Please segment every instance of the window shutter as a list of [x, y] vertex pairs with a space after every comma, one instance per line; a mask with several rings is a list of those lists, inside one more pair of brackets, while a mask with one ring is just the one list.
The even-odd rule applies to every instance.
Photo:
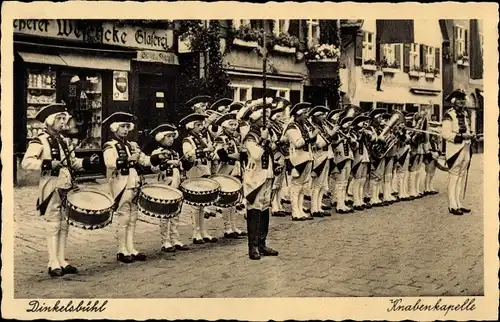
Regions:
[[395, 56], [394, 54], [395, 60], [395, 61], [399, 63], [400, 67], [401, 65], [401, 46], [400, 44], [396, 44], [395, 46], [394, 44]]
[[220, 37], [222, 38], [226, 38], [228, 34], [228, 30], [231, 28], [232, 24], [232, 20], [219, 20], [220, 24]]
[[453, 46], [453, 54], [454, 60], [456, 63], [459, 54], [458, 51], [458, 44], [457, 40], [458, 36], [458, 27], [454, 26]]
[[289, 22], [289, 26], [288, 33], [291, 35], [295, 36], [300, 39], [300, 20], [296, 20], [290, 20]]
[[381, 61], [383, 57], [383, 51], [382, 53], [383, 47], [377, 40], [375, 49], [376, 53], [376, 58], [375, 59], [377, 63]]
[[403, 44], [403, 63], [404, 71], [405, 73], [409, 73], [410, 69], [410, 44]]
[[434, 65], [435, 63], [435, 68], [439, 70], [440, 68], [440, 61], [441, 57], [440, 52], [440, 48], [436, 47], [435, 50], [435, 60]]
[[361, 66], [363, 62], [363, 57], [362, 52], [363, 54], [363, 32], [359, 32], [356, 34], [355, 49], [355, 65], [357, 66]]
[[421, 68], [425, 68], [427, 64], [426, 56], [427, 50], [427, 46], [425, 45], [420, 45], [419, 48], [420, 62], [420, 66]]
[[466, 29], [464, 29], [464, 55], [468, 57], [469, 57], [468, 44], [468, 30]]
[[263, 88], [254, 87], [253, 89], [252, 87], [252, 98], [253, 100], [257, 99], [261, 99], [263, 94]]
[[291, 92], [290, 90], [290, 102], [294, 105], [300, 102], [300, 91], [296, 90], [292, 90]]
[[300, 42], [304, 43], [307, 41], [308, 25], [306, 20], [299, 20], [299, 38]]

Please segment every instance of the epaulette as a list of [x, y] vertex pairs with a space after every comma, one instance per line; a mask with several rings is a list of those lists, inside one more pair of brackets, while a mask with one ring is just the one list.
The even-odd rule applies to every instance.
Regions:
[[113, 140], [106, 142], [103, 146], [103, 152], [110, 148], [114, 148], [114, 140]]
[[41, 135], [39, 135], [39, 136], [32, 139], [29, 143], [30, 144], [38, 144], [43, 145], [43, 144], [40, 138]]

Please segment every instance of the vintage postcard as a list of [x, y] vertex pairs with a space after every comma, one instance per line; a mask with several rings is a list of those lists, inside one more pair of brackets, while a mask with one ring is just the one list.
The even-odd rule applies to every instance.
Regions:
[[2, 221], [2, 317], [21, 319], [228, 319], [258, 321], [277, 320], [495, 320], [498, 316], [498, 203], [498, 4], [488, 3], [377, 4], [331, 3], [145, 2], [8, 2], [2, 5], [1, 53]]

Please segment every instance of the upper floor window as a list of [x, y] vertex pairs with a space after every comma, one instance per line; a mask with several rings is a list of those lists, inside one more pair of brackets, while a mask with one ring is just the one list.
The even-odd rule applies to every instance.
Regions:
[[307, 37], [308, 47], [311, 47], [318, 44], [319, 43], [320, 35], [320, 27], [319, 20], [317, 19], [310, 19], [308, 20], [307, 21]]
[[279, 35], [281, 33], [286, 33], [288, 32], [290, 20], [274, 20], [273, 32], [275, 35]]
[[286, 99], [286, 100], [290, 100], [290, 89], [284, 88], [269, 88], [272, 90], [276, 91], [276, 97], [280, 97]]
[[229, 86], [231, 86], [233, 90], [233, 100], [236, 101], [240, 101], [244, 102], [252, 99], [252, 87], [248, 85], [245, 85], [233, 84]]
[[420, 45], [415, 43], [412, 43], [410, 46], [410, 70], [417, 70], [420, 66]]
[[375, 60], [376, 58], [376, 52], [375, 35], [373, 32], [369, 32], [365, 31], [364, 33], [363, 31], [363, 47], [362, 56], [364, 61], [369, 60]]
[[245, 26], [250, 25], [250, 20], [236, 20], [236, 19], [232, 21], [233, 25], [233, 26], [235, 29], [239, 29], [241, 26]]
[[468, 57], [468, 48], [467, 50], [468, 42], [468, 30], [465, 28], [461, 26], [456, 26], [455, 29], [455, 50], [458, 57]]
[[434, 69], [436, 65], [435, 60], [435, 47], [429, 46], [426, 48], [427, 50], [426, 54], [425, 52], [426, 58], [425, 56], [426, 65], [429, 70], [433, 70]]

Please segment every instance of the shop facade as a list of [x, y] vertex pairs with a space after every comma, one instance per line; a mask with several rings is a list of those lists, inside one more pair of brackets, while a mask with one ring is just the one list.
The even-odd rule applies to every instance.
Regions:
[[[111, 114], [118, 111], [133, 113], [137, 118], [137, 128], [133, 136], [141, 141], [153, 127], [169, 117], [169, 111], [176, 103], [176, 92], [177, 56], [172, 52], [173, 32], [167, 28], [137, 25], [120, 22], [96, 21], [91, 24], [76, 20], [15, 20], [14, 25], [14, 146], [17, 184], [29, 184], [37, 181], [32, 174], [24, 172], [19, 166], [30, 140], [42, 132], [44, 126], [33, 118], [41, 108], [51, 103], [64, 103], [75, 122], [78, 132], [72, 139], [77, 157], [97, 153], [102, 158], [102, 146], [110, 137], [109, 131], [102, 127], [102, 121]], [[80, 173], [76, 176], [82, 179], [103, 178], [106, 172], [102, 162], [100, 168], [92, 173]]]

